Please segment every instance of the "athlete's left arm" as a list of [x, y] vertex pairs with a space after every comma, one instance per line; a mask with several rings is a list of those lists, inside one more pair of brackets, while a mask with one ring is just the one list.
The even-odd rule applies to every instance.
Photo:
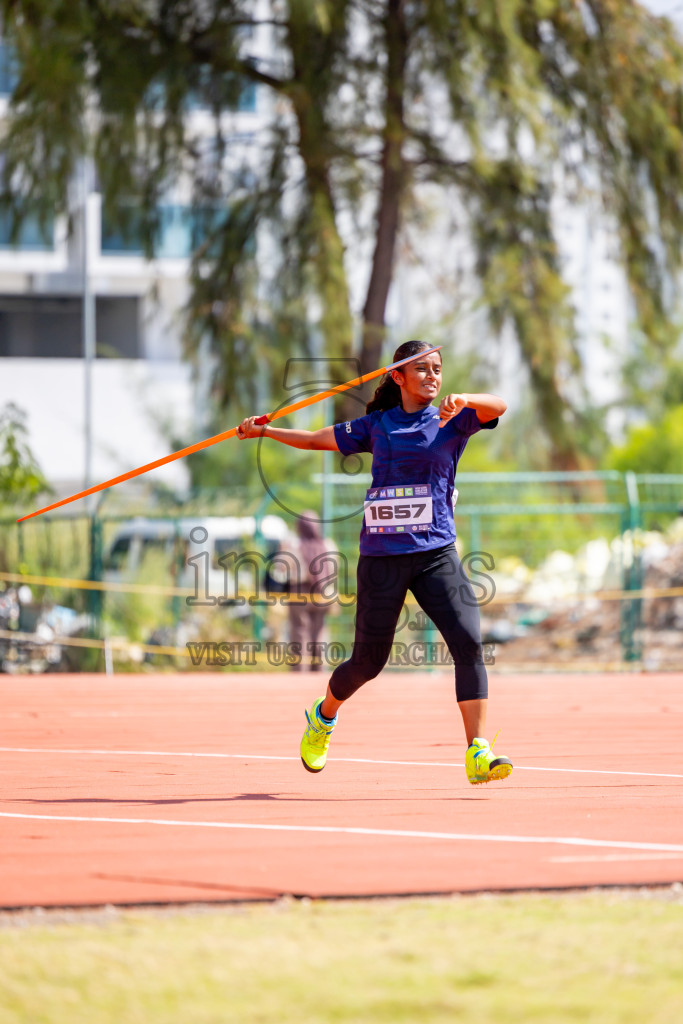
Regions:
[[503, 415], [507, 408], [506, 402], [498, 396], [487, 394], [473, 394], [461, 393], [446, 395], [441, 401], [439, 406], [440, 426], [444, 426], [450, 419], [457, 415], [465, 408], [474, 408], [478, 419], [482, 425]]

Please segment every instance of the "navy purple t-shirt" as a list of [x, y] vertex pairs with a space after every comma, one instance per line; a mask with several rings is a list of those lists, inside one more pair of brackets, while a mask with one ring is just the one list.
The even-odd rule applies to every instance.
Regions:
[[356, 419], [334, 425], [337, 448], [344, 455], [372, 452], [372, 484], [366, 495], [360, 539], [360, 554], [365, 555], [387, 555], [413, 553], [441, 547], [455, 541], [456, 534], [453, 516], [453, 495], [456, 466], [470, 436], [482, 428], [491, 429], [497, 425], [497, 419], [481, 424], [474, 409], [466, 408], [440, 428], [439, 410], [430, 405], [415, 413], [406, 413], [400, 406], [384, 411], [376, 411]]

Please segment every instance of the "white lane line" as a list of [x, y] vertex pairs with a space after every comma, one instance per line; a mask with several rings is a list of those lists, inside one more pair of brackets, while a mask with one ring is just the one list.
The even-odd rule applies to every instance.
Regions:
[[550, 844], [586, 847], [598, 847], [631, 850], [674, 852], [683, 853], [683, 844], [654, 843], [573, 837], [472, 834], [413, 830], [384, 829], [361, 827], [323, 826], [296, 824], [281, 824], [163, 819], [96, 817], [57, 815], [44, 815], [8, 812], [0, 812], [0, 818], [42, 821], [150, 825], [171, 827], [269, 831], [279, 832], [411, 838], [454, 841], [535, 844]]
[[597, 863], [663, 860], [673, 859], [678, 860], [683, 859], [681, 853], [667, 852], [660, 852], [634, 853], [622, 853], [556, 856], [548, 858], [551, 863]]
[[[215, 758], [266, 761], [300, 761], [299, 757], [288, 755], [271, 755], [216, 752], [156, 751], [138, 750], [72, 749], [26, 748], [0, 747], [0, 752], [48, 754], [171, 757], [206, 758]], [[567, 767], [542, 767], [516, 764], [515, 771], [531, 771], [605, 775], [683, 779], [683, 774], [571, 768]], [[426, 762], [357, 758], [330, 757], [328, 762], [395, 765], [399, 766], [463, 768], [465, 763], [445, 762]]]

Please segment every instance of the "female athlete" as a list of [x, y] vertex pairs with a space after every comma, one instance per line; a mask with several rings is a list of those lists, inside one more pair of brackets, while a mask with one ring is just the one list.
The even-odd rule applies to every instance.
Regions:
[[389, 658], [400, 613], [409, 590], [443, 636], [454, 662], [456, 694], [467, 740], [466, 771], [469, 783], [478, 784], [506, 778], [513, 770], [509, 758], [494, 754], [484, 734], [488, 685], [483, 659], [478, 608], [475, 595], [456, 555], [453, 501], [455, 470], [469, 437], [481, 429], [493, 429], [508, 406], [501, 398], [487, 394], [447, 394], [436, 409], [432, 404], [441, 389], [441, 355], [423, 341], [408, 341], [395, 351], [394, 362], [415, 355], [415, 359], [385, 375], [362, 417], [313, 431], [254, 424], [255, 417], [247, 417], [238, 428], [239, 439], [264, 436], [299, 449], [338, 451], [344, 455], [372, 451], [372, 484], [365, 499], [357, 577], [357, 599], [355, 637], [351, 658], [333, 669], [325, 697], [318, 698], [306, 713], [307, 725], [300, 747], [303, 766], [312, 773], [323, 770], [339, 707], [362, 685], [379, 674]]

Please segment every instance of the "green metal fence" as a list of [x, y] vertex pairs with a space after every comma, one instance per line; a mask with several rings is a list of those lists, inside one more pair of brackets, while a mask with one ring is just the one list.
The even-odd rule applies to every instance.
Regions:
[[[683, 515], [683, 475], [641, 475], [607, 471], [603, 472], [491, 473], [457, 473], [458, 498], [454, 511], [457, 529], [466, 550], [490, 550], [498, 560], [512, 554], [532, 566], [536, 565], [551, 551], [559, 547], [574, 550], [585, 542], [589, 533], [595, 536], [614, 536], [632, 528], [660, 529], [678, 515]], [[332, 524], [335, 536], [343, 541], [357, 537], [359, 517], [365, 492], [370, 485], [369, 474], [350, 475], [330, 471], [313, 479], [324, 486], [324, 519]]]
[[[683, 513], [683, 475], [636, 474], [611, 472], [566, 473], [458, 474], [455, 516], [461, 552], [488, 552], [498, 568], [511, 559], [534, 569], [554, 550], [576, 551], [592, 538], [624, 538], [618, 585], [627, 594], [619, 600], [622, 661], [637, 662], [642, 656], [641, 640], [643, 569], [638, 545], [631, 542], [638, 530], [664, 530]], [[100, 582], [104, 579], [107, 554], [118, 531], [131, 517], [100, 512], [89, 515], [44, 516], [18, 525], [14, 519], [0, 521], [0, 573]], [[35, 586], [36, 600], [67, 605], [89, 615], [91, 635], [100, 638], [106, 629], [141, 634], [135, 617], [152, 616], [174, 629], [190, 614], [184, 596], [169, 591], [177, 585], [185, 554], [177, 526], [184, 514], [182, 509], [156, 518], [168, 524], [177, 541], [163, 557], [149, 562], [135, 580], [158, 584], [161, 592], [143, 608], [140, 597], [100, 590], [78, 590], [58, 581]], [[353, 590], [363, 501], [371, 477], [366, 473], [339, 473], [344, 464], [335, 453], [325, 453], [323, 472], [312, 477], [309, 506], [318, 498], [326, 530], [347, 560]], [[241, 621], [225, 618], [225, 637], [266, 636], [273, 613], [269, 607], [255, 604]], [[353, 636], [353, 607], [349, 604], [329, 620], [330, 638], [349, 646]], [[241, 511], [242, 515], [276, 513], [288, 518], [269, 495]], [[430, 637], [430, 624], [417, 622], [416, 631]]]
[[[630, 541], [638, 530], [661, 530], [683, 513], [683, 475], [621, 473], [614, 471], [592, 472], [498, 473], [458, 473], [456, 478], [457, 496], [454, 513], [461, 552], [488, 552], [496, 566], [504, 565], [506, 559], [516, 559], [533, 569], [556, 549], [575, 552], [591, 539], [623, 537]], [[368, 474], [335, 473], [332, 468], [333, 457], [329, 457], [325, 473], [314, 480], [323, 486], [324, 516], [338, 545], [351, 557], [355, 549], [364, 495], [372, 480]], [[642, 620], [642, 597], [620, 601], [620, 638], [623, 661], [638, 661], [642, 655], [640, 632]], [[644, 582], [640, 547], [629, 542], [622, 544], [622, 562], [619, 567], [620, 587], [625, 591], [641, 591]]]

